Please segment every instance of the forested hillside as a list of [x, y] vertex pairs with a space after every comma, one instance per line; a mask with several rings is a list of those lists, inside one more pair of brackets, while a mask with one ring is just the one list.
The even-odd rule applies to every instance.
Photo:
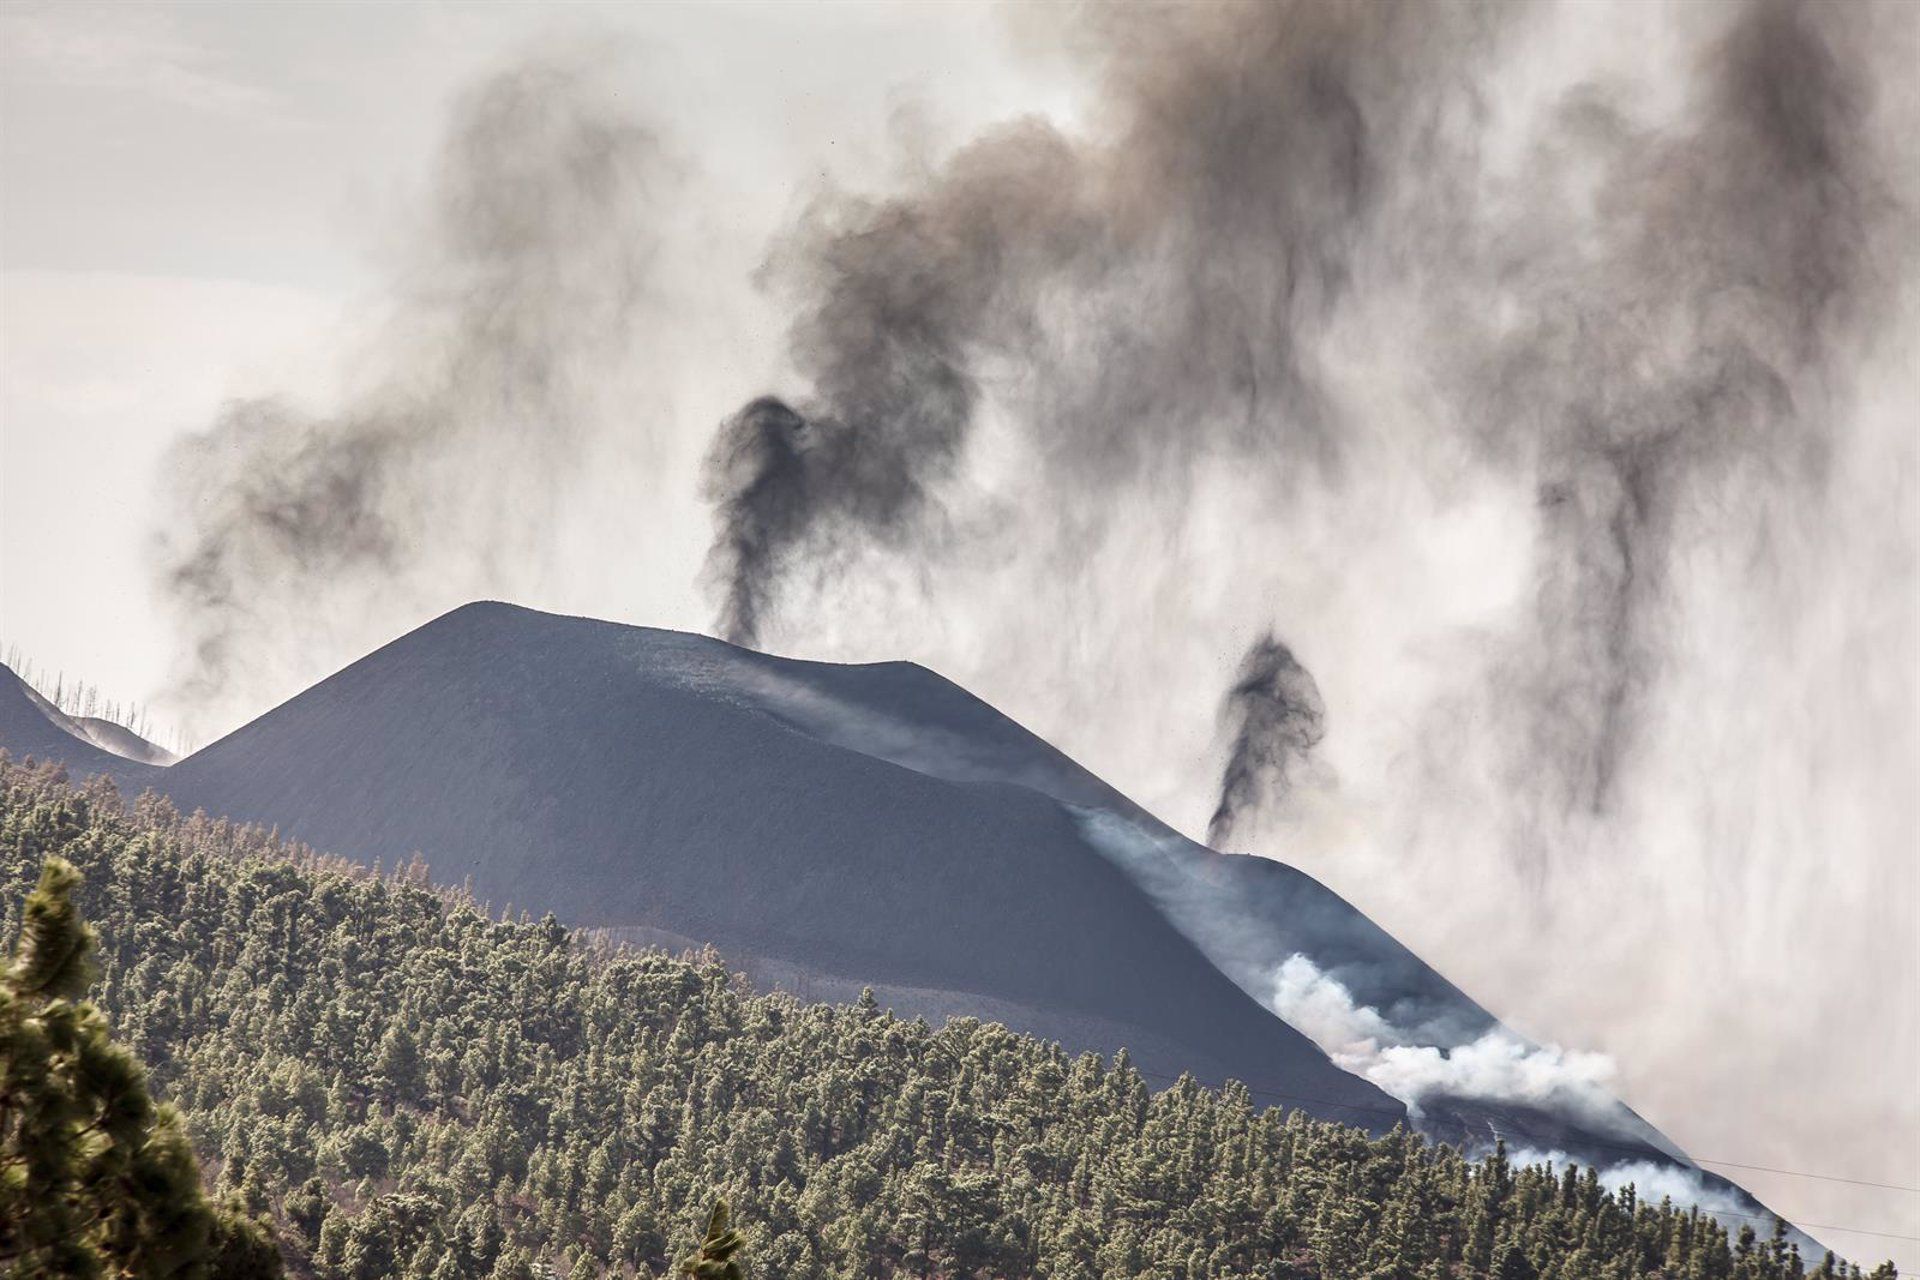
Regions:
[[1743, 1227], [1735, 1238], [1699, 1214], [1607, 1192], [1593, 1175], [1472, 1160], [1400, 1132], [1383, 1137], [1258, 1106], [1242, 1087], [1150, 1089], [1123, 1056], [1109, 1063], [967, 1020], [936, 1031], [865, 1004], [843, 1009], [745, 992], [722, 965], [598, 945], [549, 921], [502, 922], [413, 869], [383, 878], [224, 822], [181, 818], [151, 799], [127, 809], [107, 786], [76, 792], [58, 772], [0, 766], [0, 932], [10, 940], [45, 857], [62, 855], [85, 876], [73, 899], [100, 933], [98, 1000], [118, 1037], [148, 1063], [155, 1091], [178, 1107], [216, 1191], [273, 1220], [293, 1274], [330, 1278], [657, 1275], [697, 1236], [716, 1192], [731, 1198], [753, 1275], [791, 1280], [830, 1276], [1229, 1277], [1787, 1277], [1803, 1272], [1789, 1245]]

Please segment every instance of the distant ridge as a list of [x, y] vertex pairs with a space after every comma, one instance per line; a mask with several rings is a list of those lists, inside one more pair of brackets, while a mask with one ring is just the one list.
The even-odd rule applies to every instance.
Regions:
[[17, 758], [31, 757], [65, 763], [71, 772], [80, 775], [106, 775], [136, 791], [149, 785], [158, 762], [138, 759], [103, 748], [80, 722], [64, 714], [7, 666], [0, 664], [0, 746]]

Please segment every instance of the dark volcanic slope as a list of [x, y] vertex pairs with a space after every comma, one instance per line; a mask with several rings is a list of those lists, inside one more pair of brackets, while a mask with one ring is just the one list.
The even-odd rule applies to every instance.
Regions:
[[131, 729], [114, 721], [94, 716], [69, 717], [77, 730], [97, 746], [138, 763], [156, 765], [170, 765], [177, 758], [174, 753], [142, 737]]
[[88, 740], [85, 728], [59, 711], [4, 665], [0, 665], [0, 746], [16, 759], [31, 758], [64, 763], [74, 775], [109, 775], [124, 788], [137, 792], [163, 772], [157, 767], [109, 751]]
[[782, 661], [743, 686], [774, 713], [812, 736], [951, 781], [1009, 783], [1052, 797], [1073, 810], [1083, 838], [1142, 885], [1217, 965], [1248, 990], [1264, 996], [1281, 964], [1298, 952], [1396, 1025], [1427, 1032], [1431, 1043], [1461, 1044], [1499, 1025], [1496, 1019], [1353, 906], [1305, 873], [1271, 859], [1218, 853], [1183, 837], [1083, 767], [982, 700], [923, 668], [905, 663], [850, 666]]
[[[1148, 1067], [1275, 1082], [1324, 1113], [1381, 1127], [1404, 1114], [1400, 1104], [1344, 1071], [1223, 976], [1110, 859], [1088, 844], [1075, 811], [1032, 787], [934, 776], [825, 739], [804, 724], [834, 701], [811, 677], [854, 674], [925, 689], [954, 688], [916, 667], [840, 668], [778, 661], [708, 639], [484, 604], [464, 607], [396, 641], [170, 769], [144, 769], [119, 759], [66, 757], [77, 771], [107, 771], [133, 790], [152, 785], [182, 806], [268, 824], [318, 847], [391, 863], [420, 850], [444, 883], [469, 878], [481, 897], [587, 924], [699, 941], [812, 989], [817, 982], [873, 983], [895, 1007], [981, 1014], [1094, 1050], [1128, 1047]], [[50, 745], [15, 738], [11, 718], [0, 723], [13, 754], [54, 755]]]
[[[468, 879], [481, 898], [668, 945], [713, 944], [757, 980], [821, 999], [850, 1000], [865, 984], [900, 1012], [985, 1017], [1083, 1049], [1129, 1048], [1147, 1071], [1246, 1080], [1260, 1097], [1381, 1129], [1406, 1115], [1405, 1107], [1330, 1059], [1268, 1009], [1279, 969], [1297, 954], [1416, 1044], [1442, 1052], [1501, 1031], [1495, 1019], [1344, 900], [1294, 868], [1262, 859], [1218, 854], [1182, 837], [987, 703], [912, 663], [846, 666], [777, 659], [705, 638], [476, 603], [425, 625], [179, 764], [161, 768], [107, 752], [0, 667], [0, 748], [112, 777], [128, 793], [159, 789], [181, 806], [268, 824], [324, 850], [392, 863], [422, 851], [443, 883]], [[1619, 1102], [1421, 1092], [1416, 1122], [1435, 1138], [1565, 1151], [1593, 1163], [1669, 1162], [1670, 1144]], [[1704, 1192], [1764, 1213], [1731, 1184], [1692, 1169]]]

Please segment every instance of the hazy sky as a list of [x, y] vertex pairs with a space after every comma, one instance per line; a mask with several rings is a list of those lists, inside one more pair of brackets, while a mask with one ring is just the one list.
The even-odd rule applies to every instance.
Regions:
[[[756, 393], [806, 394], [808, 376], [870, 359], [859, 334], [827, 334], [796, 357], [788, 320], [858, 295], [860, 234], [799, 245], [800, 295], [771, 293], [761, 264], [823, 190], [888, 191], [935, 227], [996, 231], [944, 157], [1022, 115], [1057, 123], [1059, 170], [1023, 175], [1011, 243], [1049, 283], [1001, 282], [1041, 325], [1028, 353], [979, 314], [981, 406], [933, 536], [855, 544], [789, 581], [765, 644], [813, 658], [917, 658], [977, 691], [1191, 834], [1205, 828], [1225, 751], [1216, 710], [1248, 646], [1274, 628], [1325, 695], [1326, 733], [1288, 804], [1247, 827], [1246, 847], [1295, 862], [1351, 898], [1523, 1032], [1616, 1057], [1623, 1096], [1699, 1156], [1909, 1185], [1920, 1183], [1916, 693], [1914, 337], [1910, 254], [1860, 259], [1890, 286], [1867, 336], [1775, 319], [1798, 299], [1770, 235], [1818, 260], [1838, 237], [1723, 156], [1753, 141], [1688, 70], [1745, 8], [1728, 3], [1548, 1], [1522, 9], [1504, 59], [1484, 68], [1420, 30], [1351, 56], [1356, 95], [1416, 154], [1423, 97], [1455, 102], [1443, 55], [1459, 54], [1480, 97], [1440, 123], [1472, 138], [1464, 187], [1387, 182], [1374, 245], [1315, 202], [1329, 153], [1316, 99], [1249, 81], [1251, 226], [1271, 215], [1326, 272], [1275, 277], [1267, 244], [1179, 240], [1189, 213], [1235, 212], [1239, 155], [1191, 153], [1244, 119], [1142, 56], [1106, 99], [1062, 7], [953, 4], [0, 4], [0, 636], [35, 660], [218, 733], [431, 615], [479, 593], [630, 622], [710, 630], [715, 604], [700, 572], [714, 526], [700, 467], [717, 423]], [[492, 474], [524, 457], [475, 437], [424, 495], [401, 574], [345, 573], [300, 617], [314, 573], [260, 577], [247, 668], [214, 698], [178, 697], [183, 630], [153, 586], [165, 536], [199, 522], [160, 465], [234, 399], [273, 396], [323, 439], [401, 403], [511, 417], [432, 335], [462, 317], [431, 268], [473, 85], [547, 55], [591, 68], [590, 110], [629, 114], [659, 145], [644, 167], [645, 297], [617, 299], [619, 357], [556, 365], [582, 419], [580, 476], [524, 494]], [[1802, 1220], [1920, 1235], [1920, 1195], [1725, 1169]], [[1861, 220], [1911, 235], [1910, 183], [1920, 102], [1909, 74], [1860, 110], [1860, 132], [1904, 138]], [[1628, 750], [1603, 741], [1596, 801], [1559, 813], [1548, 761], [1587, 749], [1560, 721], [1612, 700], [1636, 704]], [[1325, 414], [1339, 467], [1289, 455], [1285, 489], [1233, 450], [1244, 417]], [[1140, 406], [1192, 430], [1163, 455], [1117, 431], [1116, 458], [1072, 451]], [[1920, 54], [1900, 0], [1865, 7], [1865, 62]], [[1714, 362], [1728, 348], [1786, 369], [1792, 409], [1775, 412], [1751, 366]], [[1697, 402], [1691, 454], [1635, 432]], [[1276, 328], [1260, 289], [1326, 302], [1306, 324]], [[1920, 1247], [1822, 1231], [1867, 1258]], [[201, 465], [253, 465], [211, 435]], [[1213, 377], [1226, 401], [1168, 404]], [[1142, 100], [1127, 148], [1100, 150]], [[1707, 288], [1665, 287], [1697, 268]]]
[[[377, 314], [384, 267], [421, 195], [455, 90], [532, 45], [606, 45], [625, 61], [636, 95], [700, 175], [702, 235], [730, 269], [733, 302], [751, 312], [757, 303], [744, 278], [809, 184], [828, 174], [855, 181], [884, 170], [900, 130], [968, 131], [1017, 111], [1071, 112], [1074, 82], [1039, 57], [1015, 56], [1007, 26], [982, 6], [803, 3], [693, 5], [191, 4], [0, 6], [0, 502], [0, 612], [6, 638], [43, 665], [78, 671], [119, 698], [153, 699], [171, 657], [156, 631], [149, 543], [156, 523], [154, 467], [169, 440], [207, 425], [225, 399], [262, 394], [329, 395], [354, 336]], [[663, 625], [701, 626], [708, 610], [684, 575], [632, 609]], [[770, 313], [731, 327], [713, 362], [768, 363], [775, 334]], [[714, 392], [718, 409], [754, 377], [738, 375]]]

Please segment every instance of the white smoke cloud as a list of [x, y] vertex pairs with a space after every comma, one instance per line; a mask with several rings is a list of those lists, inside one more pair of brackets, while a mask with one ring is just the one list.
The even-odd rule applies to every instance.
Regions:
[[1343, 1069], [1362, 1076], [1406, 1104], [1417, 1118], [1423, 1098], [1439, 1096], [1516, 1103], [1574, 1114], [1603, 1125], [1619, 1117], [1620, 1107], [1609, 1091], [1617, 1075], [1614, 1063], [1604, 1054], [1529, 1044], [1506, 1029], [1490, 1030], [1468, 1043], [1447, 1047], [1419, 1043], [1367, 1006], [1358, 1005], [1343, 983], [1325, 974], [1305, 955], [1294, 954], [1280, 967], [1269, 1004], [1282, 1018], [1311, 1039]]
[[[1681, 1209], [1694, 1208], [1715, 1219], [1731, 1236], [1737, 1237], [1743, 1228], [1750, 1228], [1763, 1241], [1772, 1237], [1774, 1219], [1762, 1212], [1760, 1205], [1725, 1182], [1710, 1180], [1698, 1170], [1646, 1161], [1629, 1161], [1596, 1170], [1601, 1187], [1616, 1195], [1631, 1186], [1639, 1203], [1656, 1206], [1667, 1200]], [[1563, 1151], [1529, 1148], [1507, 1149], [1508, 1162], [1517, 1167], [1545, 1165], [1554, 1170], [1580, 1164]], [[1809, 1262], [1817, 1260], [1827, 1247], [1789, 1222], [1788, 1238]]]
[[1274, 985], [1271, 1006], [1290, 1024], [1307, 1036], [1347, 1071], [1362, 1072], [1379, 1059], [1382, 1049], [1400, 1044], [1401, 1035], [1372, 1008], [1357, 1005], [1343, 984], [1324, 975], [1305, 955], [1295, 954], [1282, 965]]

